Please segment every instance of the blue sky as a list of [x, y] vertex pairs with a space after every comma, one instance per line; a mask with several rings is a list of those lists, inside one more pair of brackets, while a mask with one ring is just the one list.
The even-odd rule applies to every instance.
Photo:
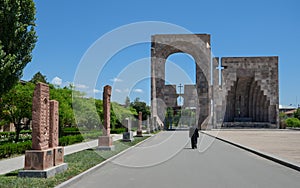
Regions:
[[[56, 81], [61, 81], [63, 85], [73, 82], [77, 68], [88, 49], [102, 36], [121, 26], [137, 22], [148, 21], [160, 21], [179, 25], [194, 33], [207, 33], [211, 34], [212, 51], [214, 56], [222, 57], [231, 56], [261, 56], [278, 55], [280, 60], [279, 74], [280, 94], [280, 104], [300, 104], [299, 71], [299, 66], [298, 56], [300, 52], [300, 4], [298, 0], [272, 0], [268, 1], [258, 0], [245, 1], [239, 0], [209, 0], [205, 1], [197, 0], [176, 1], [172, 0], [154, 0], [148, 1], [136, 0], [120, 1], [112, 0], [108, 1], [92, 0], [55, 0], [47, 1], [35, 0], [37, 12], [36, 28], [39, 39], [33, 53], [33, 59], [24, 70], [23, 79], [28, 80], [38, 71], [45, 75], [50, 82], [57, 76]], [[119, 52], [111, 58], [100, 74], [96, 85], [93, 89], [96, 97], [100, 98], [103, 86], [109, 84], [126, 83], [126, 79], [117, 78], [127, 66], [142, 59], [150, 57], [150, 44], [145, 43], [128, 47]], [[150, 98], [149, 84], [150, 68], [147, 62], [142, 66], [136, 66], [136, 72], [149, 73], [148, 78], [139, 80], [132, 88], [114, 89], [113, 93], [119, 93], [123, 98], [129, 93], [131, 100], [138, 96], [144, 101], [149, 102]], [[181, 62], [190, 59], [185, 55], [175, 55], [167, 59], [173, 61], [179, 66], [188, 71], [193, 70], [193, 66], [182, 66]], [[123, 99], [115, 97], [116, 101], [123, 103]], [[192, 82], [195, 75], [190, 75]], [[127, 94], [123, 94], [126, 89]]]

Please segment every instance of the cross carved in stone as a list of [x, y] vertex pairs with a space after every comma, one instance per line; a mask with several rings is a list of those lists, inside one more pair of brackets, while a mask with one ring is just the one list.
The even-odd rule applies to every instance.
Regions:
[[223, 85], [222, 84], [222, 69], [223, 71], [224, 67], [223, 68], [221, 62], [219, 62], [218, 67], [215, 68], [218, 69], [219, 73], [219, 86]]

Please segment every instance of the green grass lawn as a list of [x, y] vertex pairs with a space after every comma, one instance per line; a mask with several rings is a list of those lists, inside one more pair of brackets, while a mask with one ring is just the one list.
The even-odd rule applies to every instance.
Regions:
[[62, 173], [58, 174], [54, 177], [46, 179], [42, 178], [18, 178], [18, 170], [0, 176], [0, 188], [24, 187], [28, 187], [32, 188], [39, 187], [54, 187], [67, 180], [77, 175], [98, 164], [128, 148], [142, 141], [149, 137], [135, 137], [135, 139], [133, 142], [129, 142], [115, 141], [114, 143], [115, 147], [115, 151], [99, 151], [94, 149], [90, 149], [82, 151], [65, 156], [65, 162], [68, 163], [68, 170]]

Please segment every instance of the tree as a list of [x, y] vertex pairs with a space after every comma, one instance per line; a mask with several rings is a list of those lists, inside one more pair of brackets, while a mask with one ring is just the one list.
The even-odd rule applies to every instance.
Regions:
[[32, 78], [30, 81], [31, 82], [35, 84], [39, 83], [37, 82], [47, 83], [48, 84], [47, 80], [45, 75], [41, 74], [41, 72], [37, 72]]
[[298, 108], [294, 113], [294, 117], [299, 119], [300, 121], [300, 108]]
[[[150, 115], [150, 107], [148, 106], [147, 105], [145, 102], [141, 102], [139, 98], [138, 97], [134, 100], [135, 101], [131, 103], [131, 107], [135, 109], [137, 113], [142, 112], [142, 120], [146, 120], [148, 115]], [[134, 116], [137, 118], [138, 118], [138, 115]]]
[[0, 81], [0, 96], [7, 92], [16, 85], [18, 81], [21, 77], [24, 69], [27, 64], [31, 61], [32, 57], [31, 53], [35, 46], [37, 39], [36, 33], [34, 29], [35, 25], [35, 12], [36, 14], [35, 5], [33, 0], [2, 0], [0, 3]]
[[8, 123], [13, 123], [16, 129], [16, 133], [15, 142], [19, 142], [19, 135], [21, 131], [22, 130], [29, 125], [30, 121], [32, 118], [32, 101], [34, 88], [35, 86], [31, 83], [29, 82], [25, 84], [24, 85], [20, 83], [14, 86], [9, 92], [4, 95], [3, 94], [2, 100], [0, 104], [0, 119], [2, 119]]
[[49, 85], [50, 89], [50, 99], [53, 99], [58, 101], [59, 103], [59, 123], [61, 127], [67, 126], [71, 126], [75, 124], [75, 120], [74, 113], [72, 107], [72, 88], [65, 87], [63, 88], [56, 88], [51, 84]]

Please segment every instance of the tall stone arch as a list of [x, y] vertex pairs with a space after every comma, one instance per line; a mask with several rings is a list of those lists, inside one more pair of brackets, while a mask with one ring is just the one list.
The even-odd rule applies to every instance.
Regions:
[[161, 35], [152, 35], [151, 54], [151, 113], [153, 117], [157, 117], [157, 120], [161, 125], [164, 120], [165, 109], [168, 107], [166, 101], [164, 101], [166, 89], [165, 82], [165, 64], [168, 57], [173, 54], [180, 52], [189, 54], [194, 58], [196, 66], [196, 86], [198, 103], [197, 105], [196, 114], [198, 127], [201, 128], [206, 127], [209, 121], [211, 108], [210, 105], [212, 97], [211, 80], [211, 59], [210, 36], [209, 34], [161, 34]]

